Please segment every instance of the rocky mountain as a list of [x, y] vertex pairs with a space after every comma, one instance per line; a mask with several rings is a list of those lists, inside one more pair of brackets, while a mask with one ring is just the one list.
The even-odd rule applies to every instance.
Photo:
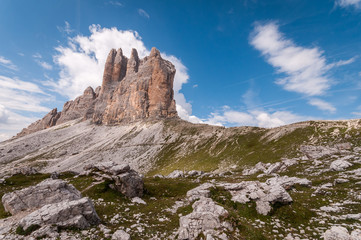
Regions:
[[308, 121], [270, 129], [253, 127], [240, 127], [230, 128], [190, 123], [177, 118], [172, 88], [175, 70], [171, 63], [162, 59], [158, 50], [153, 48], [150, 56], [139, 59], [134, 49], [129, 59], [123, 56], [121, 50], [110, 51], [105, 68], [102, 86], [94, 90], [88, 87], [83, 95], [65, 104], [61, 113], [54, 109], [42, 119], [31, 125], [15, 138], [0, 143], [0, 239], [191, 239], [288, 239], [361, 240], [361, 120], [325, 121]]
[[147, 119], [177, 118], [176, 108], [173, 89], [173, 84], [175, 73], [175, 67], [169, 61], [162, 59], [159, 50], [152, 48], [150, 55], [140, 60], [137, 51], [133, 48], [129, 59], [124, 56], [121, 49], [116, 50], [112, 49], [109, 54], [106, 61], [103, 77], [102, 86], [97, 88], [95, 91], [90, 86], [85, 90], [82, 96], [80, 96], [73, 101], [69, 101], [64, 104], [62, 112], [58, 112], [57, 109], [53, 109], [42, 119], [32, 124], [27, 128], [23, 129], [18, 135], [18, 137], [64, 123], [68, 121], [80, 118], [84, 120], [91, 119], [93, 123], [109, 125], [124, 122], [130, 122]]

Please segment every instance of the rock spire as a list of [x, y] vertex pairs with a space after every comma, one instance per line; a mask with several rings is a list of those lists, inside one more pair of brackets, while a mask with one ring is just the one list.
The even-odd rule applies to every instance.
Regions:
[[173, 83], [176, 70], [172, 63], [162, 58], [159, 50], [153, 47], [149, 55], [140, 60], [136, 49], [132, 49], [130, 59], [123, 55], [122, 49], [112, 49], [109, 53], [105, 64], [102, 85], [94, 90], [90, 86], [85, 90], [83, 94], [74, 100], [66, 102], [63, 107], [63, 111], [59, 112], [55, 108], [42, 119], [32, 124], [27, 128], [23, 129], [17, 136], [21, 136], [44, 129], [72, 120], [80, 118], [84, 120], [91, 119], [93, 123], [100, 124], [114, 124], [149, 119], [178, 118], [174, 96]]

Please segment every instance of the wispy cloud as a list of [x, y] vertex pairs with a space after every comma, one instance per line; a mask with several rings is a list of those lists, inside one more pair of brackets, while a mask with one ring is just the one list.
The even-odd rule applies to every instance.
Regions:
[[118, 1], [109, 1], [106, 3], [114, 6], [121, 7], [124, 5], [120, 2]]
[[309, 104], [315, 106], [321, 110], [330, 112], [331, 113], [335, 113], [336, 111], [336, 109], [332, 104], [320, 99], [316, 98], [313, 98], [309, 100]]
[[138, 9], [138, 13], [139, 15], [148, 19], [150, 18], [150, 16], [146, 11], [142, 9]]
[[17, 71], [18, 69], [18, 68], [14, 63], [13, 65], [12, 61], [2, 56], [0, 56], [0, 65], [7, 68], [11, 70]]
[[335, 0], [335, 4], [338, 6], [346, 8], [347, 7], [355, 7], [353, 8], [361, 9], [361, 0]]
[[46, 102], [51, 101], [54, 99], [44, 92], [39, 86], [34, 83], [20, 80], [16, 78], [12, 78], [0, 75], [0, 141], [4, 140], [13, 136], [23, 128], [38, 119], [33, 117], [28, 117], [25, 115], [29, 113], [33, 114], [37, 114], [50, 111], [51, 110], [43, 105]]
[[261, 51], [262, 55], [266, 58], [267, 62], [277, 69], [277, 72], [288, 75], [285, 77], [277, 80], [277, 84], [281, 85], [284, 89], [304, 94], [311, 96], [324, 94], [330, 87], [332, 81], [326, 75], [326, 74], [330, 67], [326, 64], [326, 59], [323, 55], [323, 52], [318, 48], [309, 48], [297, 46], [292, 40], [286, 39], [280, 31], [278, 25], [274, 23], [268, 23], [264, 25], [257, 25], [254, 30], [251, 36], [251, 43], [257, 50]]
[[53, 69], [52, 65], [49, 64], [49, 63], [42, 61], [36, 61], [41, 67], [47, 70], [52, 70]]
[[[271, 22], [264, 24], [257, 24], [250, 38], [251, 45], [261, 52], [267, 62], [275, 68], [279, 74], [286, 75], [276, 80], [276, 83], [280, 85], [286, 90], [303, 94], [306, 98], [324, 95], [330, 88], [334, 81], [330, 76], [330, 69], [353, 63], [357, 57], [328, 64], [324, 53], [320, 48], [316, 47], [309, 48], [296, 45], [291, 39], [287, 39], [279, 30], [279, 26], [275, 22]], [[313, 98], [308, 101], [310, 105], [318, 107], [319, 109], [326, 110], [332, 113], [337, 109], [329, 103], [317, 98]]]
[[42, 60], [42, 55], [38, 53], [34, 53], [36, 54], [33, 54], [34, 61], [40, 66], [45, 69], [48, 70], [52, 70], [53, 68], [54, 67], [50, 64]]
[[57, 28], [59, 32], [64, 33], [68, 35], [74, 31], [71, 27], [69, 23], [70, 22], [65, 21], [65, 22], [64, 26], [57, 26]]
[[45, 101], [49, 100], [49, 96], [46, 95], [39, 87], [39, 86], [33, 83], [19, 80], [20, 79], [5, 77], [7, 76], [0, 76], [0, 104], [9, 109], [22, 111], [37, 112], [46, 112], [50, 110], [50, 109], [42, 105]]

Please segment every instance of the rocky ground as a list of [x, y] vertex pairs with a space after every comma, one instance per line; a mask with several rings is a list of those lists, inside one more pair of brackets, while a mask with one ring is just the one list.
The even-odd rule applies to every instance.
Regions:
[[[327, 122], [305, 122], [273, 129], [249, 128], [226, 128], [192, 124], [181, 121], [142, 122], [117, 126], [97, 126], [84, 122], [73, 121], [0, 144], [0, 195], [2, 199], [0, 206], [0, 239], [33, 239], [45, 237], [52, 239], [322, 239], [328, 240], [339, 239], [353, 240], [361, 239], [361, 151], [360, 124], [358, 120]], [[65, 198], [56, 197], [59, 190]], [[53, 181], [50, 188], [45, 187], [49, 181]], [[52, 189], [49, 193], [43, 189]]]
[[[53, 224], [28, 232], [19, 230], [19, 226], [30, 227], [34, 222], [39, 224], [37, 216], [42, 214], [42, 207], [29, 215], [23, 214], [30, 206], [24, 199], [27, 208], [15, 204], [17, 208], [11, 208], [8, 199], [14, 198], [14, 194], [9, 193], [41, 181], [50, 176], [45, 174], [16, 175], [2, 180], [1, 192], [3, 199], [0, 214], [0, 236], [5, 239], [18, 239], [45, 236], [49, 232], [48, 237], [55, 239], [235, 239], [345, 239], [353, 240], [361, 239], [361, 149], [350, 143], [341, 143], [328, 146], [302, 145], [299, 150], [300, 156], [290, 159], [282, 159], [278, 162], [265, 164], [261, 162], [238, 171], [229, 171], [220, 173], [197, 171], [175, 171], [167, 175], [145, 176], [144, 181], [144, 190], [140, 195], [117, 191], [115, 178], [110, 178], [131, 170], [128, 167], [104, 163], [96, 166], [87, 166], [81, 174], [68, 172], [60, 174], [58, 180], [47, 179], [36, 186], [16, 192], [16, 197], [32, 196], [51, 180], [59, 183], [62, 187], [55, 188], [67, 192], [61, 201], [90, 201], [94, 204], [95, 218], [84, 226], [72, 223], [68, 225], [60, 224], [56, 229]], [[136, 184], [127, 189], [136, 189], [140, 187]], [[41, 206], [32, 206], [35, 210]], [[4, 206], [13, 216], [4, 210]]]

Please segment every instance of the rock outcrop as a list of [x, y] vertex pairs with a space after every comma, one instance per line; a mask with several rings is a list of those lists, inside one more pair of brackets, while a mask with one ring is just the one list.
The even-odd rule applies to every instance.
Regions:
[[112, 49], [109, 54], [106, 61], [104, 71], [102, 85], [94, 90], [90, 86], [85, 90], [83, 94], [72, 101], [69, 101], [64, 104], [62, 112], [58, 112], [56, 108], [51, 111], [42, 119], [32, 124], [27, 128], [24, 129], [16, 136], [19, 137], [79, 118], [84, 120], [91, 119], [94, 123], [107, 125], [146, 119], [176, 118], [178, 117], [174, 98], [173, 83], [176, 70], [172, 63], [162, 58], [159, 51], [155, 48], [152, 48], [150, 55], [140, 59], [136, 50], [132, 49], [131, 55], [129, 59], [124, 56], [121, 49], [116, 50]]
[[[113, 181], [112, 187], [126, 196], [130, 198], [141, 197], [143, 196], [144, 186], [143, 177], [135, 171], [127, 164], [121, 164], [119, 165], [111, 161], [99, 163], [95, 165], [86, 166], [83, 168], [87, 171], [89, 171], [103, 179], [107, 179]], [[101, 171], [99, 173], [95, 171]]]
[[25, 229], [26, 229], [33, 225], [39, 225], [37, 226], [48, 225], [54, 225], [62, 227], [75, 227], [80, 229], [84, 229], [96, 224], [97, 224], [101, 221], [95, 211], [94, 207], [90, 199], [86, 197], [80, 199], [72, 201], [64, 201], [57, 203], [52, 204], [48, 204], [33, 212], [28, 215], [20, 220], [19, 225]]
[[42, 182], [34, 186], [29, 187], [24, 189], [9, 193], [4, 194], [2, 198], [2, 202], [6, 211], [14, 215], [22, 211], [39, 208], [47, 204], [57, 203], [65, 200], [69, 201], [73, 200], [77, 200], [81, 198], [81, 193], [70, 184], [68, 184], [62, 180], [58, 179], [55, 180], [51, 179], [47, 179]]
[[56, 125], [57, 121], [60, 117], [61, 113], [57, 111], [57, 108], [55, 108], [52, 110], [41, 119], [31, 124], [26, 128], [24, 128], [21, 132], [17, 134], [17, 137], [19, 137], [48, 128]]
[[221, 221], [228, 216], [228, 211], [221, 206], [216, 204], [212, 199], [202, 197], [201, 199], [193, 203], [192, 208], [193, 208], [193, 212], [185, 216], [183, 216], [179, 219], [180, 226], [178, 230], [178, 239], [183, 240], [187, 239], [192, 240], [197, 239], [201, 233], [208, 239], [215, 239], [212, 237], [223, 239], [228, 239], [224, 232], [225, 231], [231, 231], [232, 227], [230, 223]]

